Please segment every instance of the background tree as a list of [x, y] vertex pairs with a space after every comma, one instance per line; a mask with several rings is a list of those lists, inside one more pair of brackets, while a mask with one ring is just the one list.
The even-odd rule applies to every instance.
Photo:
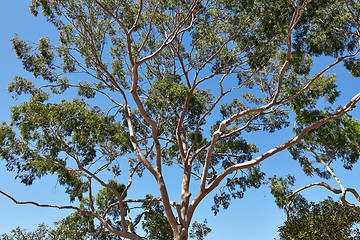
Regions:
[[[221, 208], [227, 209], [232, 199], [242, 198], [247, 188], [257, 188], [267, 182], [259, 163], [287, 148], [308, 175], [317, 174], [322, 178], [336, 177], [330, 166], [338, 160], [343, 161], [345, 168], [351, 169], [359, 157], [359, 122], [348, 114], [360, 99], [360, 92], [351, 98], [342, 106], [338, 106], [337, 100], [340, 94], [336, 84], [337, 77], [328, 73], [333, 67], [342, 64], [355, 76], [359, 76], [359, 15], [360, 3], [356, 1], [265, 1], [184, 1], [62, 0], [31, 0], [31, 14], [38, 15], [40, 11], [59, 33], [59, 39], [41, 38], [37, 44], [31, 44], [15, 36], [12, 40], [13, 48], [26, 70], [33, 74], [34, 80], [16, 76], [8, 88], [15, 95], [28, 94], [28, 100], [12, 108], [11, 121], [0, 126], [0, 155], [9, 171], [14, 171], [18, 179], [27, 186], [48, 174], [56, 176], [59, 185], [63, 186], [72, 204], [65, 206], [19, 201], [10, 194], [0, 190], [2, 194], [16, 203], [75, 210], [70, 217], [90, 223], [89, 234], [101, 233], [103, 229], [122, 238], [141, 239], [137, 225], [142, 219], [152, 219], [148, 211], [158, 213], [155, 222], [168, 222], [174, 239], [187, 239], [195, 211], [202, 200], [211, 193], [216, 192], [212, 209], [216, 215]], [[293, 127], [293, 136], [269, 150], [260, 149], [251, 136], [261, 133], [271, 136]], [[152, 177], [158, 189], [152, 197], [134, 198], [131, 191], [134, 181], [140, 181], [144, 175]], [[334, 63], [315, 74], [311, 72], [315, 58], [320, 56], [334, 57]], [[281, 201], [281, 187], [285, 180], [280, 178], [272, 178], [272, 190]], [[181, 185], [178, 192], [169, 189], [169, 181], [179, 176]], [[346, 204], [346, 193], [351, 191], [341, 185], [341, 197]], [[145, 230], [151, 237], [153, 226], [145, 224]], [[200, 233], [208, 233], [208, 228], [197, 224]]]
[[54, 239], [58, 239], [52, 230], [47, 226], [43, 224], [39, 224], [39, 226], [33, 232], [29, 232], [19, 227], [15, 229], [14, 229], [8, 234], [4, 234], [0, 235], [1, 239], [6, 240], [25, 240], [29, 239], [29, 240]]
[[357, 225], [360, 221], [360, 213], [351, 208], [345, 206], [340, 202], [335, 202], [331, 197], [318, 203], [310, 202], [309, 204], [304, 198], [302, 203], [291, 208], [288, 219], [286, 220], [284, 225], [279, 228], [279, 231], [281, 239], [305, 239], [303, 240], [312, 239], [359, 239], [360, 235], [360, 232]]

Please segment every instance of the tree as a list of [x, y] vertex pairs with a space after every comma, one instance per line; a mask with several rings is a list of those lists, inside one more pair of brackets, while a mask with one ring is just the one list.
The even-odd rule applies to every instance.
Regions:
[[[340, 159], [349, 170], [359, 157], [359, 122], [348, 114], [360, 100], [360, 92], [339, 108], [337, 100], [340, 94], [336, 84], [337, 77], [328, 73], [334, 66], [342, 64], [355, 76], [359, 77], [359, 1], [306, 1], [268, 1], [264, 0], [216, 1], [184, 0], [180, 1], [66, 0], [31, 0], [30, 10], [36, 17], [40, 12], [58, 31], [59, 40], [42, 37], [35, 46], [15, 36], [12, 40], [13, 48], [26, 70], [33, 74], [34, 80], [16, 76], [7, 89], [17, 95], [27, 94], [28, 100], [12, 108], [11, 121], [0, 126], [0, 156], [6, 163], [7, 170], [16, 172], [16, 176], [23, 184], [28, 185], [48, 174], [56, 176], [70, 198], [72, 205], [63, 206], [18, 200], [10, 194], [0, 190], [1, 194], [20, 204], [33, 204], [38, 206], [72, 209], [76, 211], [70, 218], [75, 217], [82, 221], [95, 220], [96, 224], [89, 226], [88, 232], [96, 235], [103, 229], [121, 238], [140, 239], [136, 225], [144, 219], [152, 219], [147, 213], [150, 209], [157, 212], [156, 222], [167, 222], [175, 239], [188, 239], [189, 231], [196, 209], [204, 198], [215, 192], [213, 210], [215, 214], [222, 208], [227, 209], [232, 199], [242, 198], [247, 188], [258, 188], [268, 181], [260, 167], [261, 162], [278, 153], [287, 149], [302, 166], [307, 175], [316, 174], [326, 178], [330, 174], [315, 164], [322, 163], [329, 167], [332, 163]], [[294, 136], [269, 150], [260, 149], [250, 136], [260, 132], [272, 135], [293, 127]], [[158, 193], [150, 193], [156, 197], [132, 198], [130, 189], [143, 175], [150, 176], [157, 183]], [[333, 64], [313, 74], [313, 65], [319, 56], [335, 57]], [[181, 176], [180, 192], [174, 197], [169, 190], [168, 170], [172, 172], [171, 177]], [[273, 179], [272, 191], [280, 193], [281, 179]], [[200, 236], [209, 232], [205, 225], [197, 224]], [[65, 91], [72, 96], [74, 100], [57, 100]], [[145, 229], [152, 238], [154, 226], [145, 223]], [[341, 192], [345, 203], [346, 187]], [[312, 153], [316, 159], [310, 159], [306, 153]]]
[[[99, 235], [95, 236], [91, 236], [88, 231], [88, 229], [85, 229], [87, 231], [79, 231], [84, 229], [84, 226], [80, 225], [84, 222], [82, 221], [75, 226], [73, 222], [84, 216], [74, 213], [61, 221], [60, 225], [53, 229], [51, 227], [41, 224], [33, 231], [28, 231], [19, 227], [15, 229], [11, 230], [10, 234], [4, 234], [0, 235], [1, 239], [6, 240], [41, 240], [45, 239], [50, 240], [74, 240], [78, 239], [97, 240], [105, 239], [108, 240], [118, 240], [122, 238], [108, 232], [103, 231]], [[69, 224], [69, 226], [65, 226], [65, 224]]]
[[29, 240], [53, 239], [57, 239], [55, 234], [54, 234], [50, 228], [43, 224], [39, 224], [39, 225], [36, 230], [32, 232], [28, 232], [24, 229], [22, 229], [19, 227], [15, 229], [14, 229], [8, 234], [4, 234], [0, 235], [1, 239], [6, 240], [24, 240], [31, 239]]
[[335, 202], [331, 197], [318, 203], [310, 202], [309, 204], [306, 200], [296, 208], [295, 207], [290, 211], [289, 216], [284, 225], [279, 228], [279, 231], [281, 239], [301, 239], [305, 240], [310, 239], [353, 239], [359, 239], [360, 235], [360, 231], [356, 226], [360, 221], [360, 213], [344, 205], [340, 202]]

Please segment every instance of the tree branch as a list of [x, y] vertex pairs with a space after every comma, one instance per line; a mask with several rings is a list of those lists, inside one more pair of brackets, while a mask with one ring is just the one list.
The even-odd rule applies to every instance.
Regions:
[[287, 208], [289, 209], [289, 205], [290, 206], [295, 195], [296, 194], [304, 190], [313, 186], [320, 186], [324, 187], [329, 190], [335, 194], [341, 194], [340, 198], [344, 205], [345, 205], [356, 210], [356, 211], [360, 212], [360, 206], [355, 204], [349, 203], [346, 199], [346, 193], [348, 192], [352, 193], [356, 199], [360, 204], [360, 196], [356, 190], [352, 188], [345, 188], [341, 181], [330, 167], [316, 152], [308, 148], [307, 149], [307, 150], [314, 154], [317, 160], [321, 162], [330, 174], [335, 180], [338, 184], [340, 188], [341, 189], [336, 189], [332, 187], [326, 183], [322, 182], [317, 182], [309, 184], [300, 188], [296, 190], [290, 195], [287, 197], [291, 199], [289, 203]]
[[1, 194], [12, 200], [15, 204], [22, 205], [34, 205], [38, 207], [47, 208], [67, 209], [75, 210], [80, 212], [88, 214], [93, 216], [93, 214], [89, 212], [83, 210], [79, 208], [74, 206], [64, 205], [65, 206], [60, 205], [46, 204], [42, 204], [32, 201], [19, 201], [17, 200], [9, 194], [1, 190], [0, 189], [0, 194]]
[[[275, 154], [282, 151], [295, 144], [299, 142], [306, 134], [312, 130], [320, 127], [330, 121], [339, 118], [356, 107], [356, 103], [360, 101], [360, 93], [358, 93], [343, 107], [338, 110], [333, 114], [314, 123], [310, 125], [304, 129], [297, 135], [291, 139], [284, 143], [276, 147], [269, 150], [261, 155], [257, 157], [252, 160], [246, 162], [233, 165], [224, 170], [221, 174], [217, 176], [213, 182], [205, 189], [205, 181], [206, 180], [202, 179], [202, 187], [197, 196], [193, 200], [190, 205], [188, 213], [191, 217], [196, 207], [200, 202], [203, 198], [216, 188], [224, 178], [233, 172], [237, 170], [249, 168], [253, 166], [257, 165], [266, 159]], [[218, 130], [215, 134], [219, 134]], [[226, 122], [222, 123], [226, 125]], [[209, 165], [211, 163], [205, 163]]]
[[295, 27], [299, 21], [301, 17], [303, 7], [302, 9], [299, 5], [301, 1], [297, 1], [293, 15], [290, 23], [288, 28], [288, 32], [286, 40], [287, 49], [286, 52], [286, 58], [284, 63], [280, 70], [279, 74], [278, 85], [276, 92], [273, 98], [272, 103], [275, 103], [281, 92], [283, 83], [283, 79], [286, 71], [290, 63], [292, 47], [292, 33]]

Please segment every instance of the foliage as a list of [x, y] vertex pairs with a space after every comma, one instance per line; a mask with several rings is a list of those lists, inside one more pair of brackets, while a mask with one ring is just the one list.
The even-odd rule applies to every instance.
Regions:
[[37, 228], [33, 232], [29, 232], [19, 227], [15, 229], [11, 230], [12, 231], [8, 234], [4, 234], [0, 235], [0, 238], [4, 240], [25, 240], [27, 239], [32, 240], [51, 239], [55, 239], [55, 234], [50, 228], [43, 224], [39, 224]]
[[[39, 224], [39, 226], [33, 231], [28, 231], [19, 227], [15, 229], [11, 230], [9, 234], [4, 234], [0, 235], [2, 240], [41, 240], [45, 239], [68, 240], [84, 239], [91, 240], [99, 240], [103, 239], [108, 240], [117, 240], [122, 239], [108, 232], [103, 232], [96, 236], [91, 236], [88, 231], [88, 229], [82, 229], [83, 227], [84, 221], [80, 220], [83, 216], [75, 213], [62, 220], [60, 226], [58, 225], [53, 229], [43, 224]], [[78, 221], [79, 220], [81, 221], [77, 223], [77, 230], [75, 230], [74, 221]], [[66, 224], [70, 224], [70, 226], [66, 226]]]
[[[151, 240], [162, 239], [172, 239], [173, 237], [173, 233], [170, 225], [165, 215], [164, 214], [164, 210], [162, 206], [157, 202], [153, 202], [143, 203], [143, 207], [145, 210], [142, 225], [142, 227], [146, 233], [146, 235], [147, 239]], [[147, 199], [153, 199], [153, 196], [149, 195], [148, 194]]]
[[[58, 38], [44, 37], [35, 44], [23, 40], [17, 35], [11, 40], [15, 53], [23, 64], [24, 69], [32, 74], [31, 78], [16, 76], [7, 89], [16, 97], [25, 94], [28, 98], [11, 109], [11, 120], [0, 125], [0, 156], [9, 171], [14, 171], [22, 184], [29, 185], [47, 175], [54, 175], [67, 194], [72, 205], [60, 206], [37, 204], [41, 206], [73, 209], [77, 211], [57, 224], [59, 228], [74, 227], [74, 238], [86, 233], [112, 234], [122, 238], [139, 239], [138, 226], [140, 222], [149, 239], [173, 238], [188, 239], [189, 232], [201, 239], [211, 230], [204, 224], [195, 223], [193, 232], [188, 231], [196, 217], [196, 209], [200, 202], [211, 193], [215, 196], [212, 208], [215, 214], [222, 208], [228, 208], [232, 200], [244, 197], [248, 189], [261, 187], [268, 182], [260, 163], [287, 148], [308, 176], [316, 174], [325, 179], [335, 175], [327, 169], [336, 161], [341, 160], [348, 170], [359, 160], [359, 122], [349, 114], [360, 100], [359, 93], [342, 106], [338, 106], [340, 91], [337, 85], [338, 77], [326, 72], [341, 64], [354, 76], [358, 76], [359, 28], [359, 2], [331, 0], [310, 1], [304, 0], [289, 1], [245, 0], [202, 1], [196, 0], [173, 1], [75, 0], [31, 0], [30, 11], [35, 16], [42, 14], [48, 22], [56, 27]], [[294, 177], [270, 177], [271, 187], [279, 206], [284, 206], [290, 190], [284, 191], [287, 184], [294, 184]], [[270, 138], [292, 129], [294, 135], [284, 142], [272, 145], [270, 150], [263, 149], [253, 136]], [[145, 187], [144, 199], [133, 193], [144, 176], [152, 178], [160, 191], [151, 194]], [[334, 63], [314, 74], [314, 64], [319, 56], [335, 58]], [[169, 184], [181, 182], [179, 194], [169, 194]], [[8, 194], [0, 190], [2, 194], [19, 203]]]
[[109, 231], [105, 229], [101, 228], [96, 231], [95, 232], [95, 227], [94, 218], [88, 216], [80, 213], [76, 212], [71, 214], [65, 218], [55, 222], [55, 226], [52, 231], [57, 238], [61, 240], [64, 239], [71, 239], [75, 240], [78, 239], [101, 240], [101, 239], [108, 240], [120, 240], [121, 238], [113, 234]]
[[340, 202], [336, 202], [330, 197], [318, 203], [313, 202], [309, 203], [305, 200], [302, 204], [292, 209], [288, 218], [283, 225], [279, 229], [281, 239], [301, 239], [305, 240], [316, 239], [359, 239], [360, 235], [360, 231], [356, 225], [360, 222], [360, 213], [350, 208], [345, 206]]
[[[107, 239], [109, 240], [122, 239], [109, 231], [105, 228], [99, 226], [96, 222], [96, 218], [93, 216], [84, 214], [84, 212], [74, 212], [65, 218], [55, 222], [55, 227], [53, 231], [59, 239]], [[110, 189], [114, 188], [118, 193], [122, 193], [125, 187], [123, 184], [119, 184], [114, 180], [110, 180], [108, 184], [112, 187], [106, 187], [99, 190], [95, 198], [95, 201], [91, 201], [87, 198], [83, 198], [81, 202], [80, 208], [85, 210], [86, 205], [93, 209], [96, 205], [96, 208], [99, 214], [106, 215], [112, 220], [114, 224], [121, 226], [118, 220], [120, 213], [119, 209], [116, 205], [112, 207], [117, 201], [115, 194]]]
[[207, 235], [211, 232], [211, 227], [210, 229], [207, 225], [207, 221], [206, 219], [203, 223], [199, 223], [196, 221], [192, 224], [192, 228], [190, 232], [190, 237], [193, 238], [197, 238], [199, 240], [204, 240]]

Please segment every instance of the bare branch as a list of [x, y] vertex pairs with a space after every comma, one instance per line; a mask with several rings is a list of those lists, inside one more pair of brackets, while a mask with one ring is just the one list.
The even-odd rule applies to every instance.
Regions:
[[288, 32], [286, 42], [287, 47], [286, 54], [286, 58], [284, 63], [280, 70], [278, 82], [278, 86], [275, 94], [273, 98], [272, 103], [275, 103], [280, 94], [282, 89], [283, 79], [286, 71], [289, 65], [291, 57], [292, 45], [292, 33], [296, 25], [299, 21], [301, 17], [302, 10], [303, 9], [299, 7], [299, 0], [295, 6], [295, 10], [288, 28]]
[[135, 29], [138, 23], [141, 16], [141, 14], [143, 7], [143, 0], [139, 0], [139, 8], [138, 12], [136, 16], [135, 23], [134, 21], [133, 25], [129, 31], [129, 34], [131, 34]]
[[19, 201], [17, 200], [9, 194], [1, 190], [0, 189], [0, 194], [1, 194], [12, 200], [15, 204], [22, 205], [34, 205], [38, 207], [47, 208], [67, 209], [75, 210], [81, 212], [81, 213], [85, 213], [89, 215], [93, 215], [92, 213], [85, 211], [77, 207], [68, 205], [60, 205], [46, 204], [42, 204], [37, 202], [31, 201]]

